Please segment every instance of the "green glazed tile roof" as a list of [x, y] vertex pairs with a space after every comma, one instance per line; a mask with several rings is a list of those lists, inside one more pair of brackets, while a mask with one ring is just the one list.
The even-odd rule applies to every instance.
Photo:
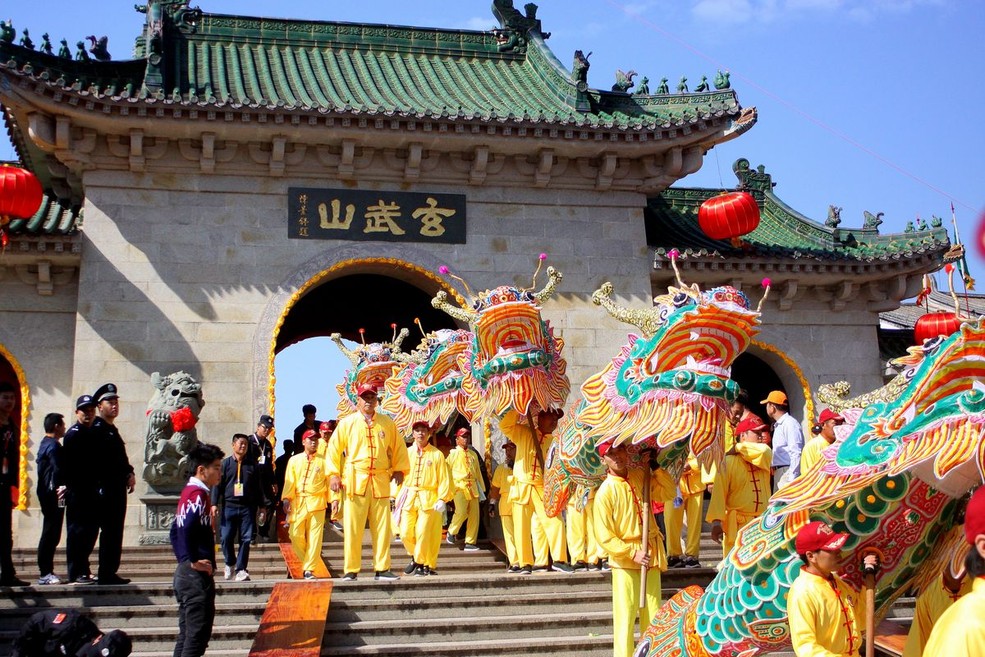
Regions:
[[699, 207], [704, 201], [721, 193], [721, 189], [687, 188], [670, 188], [648, 201], [646, 212], [647, 241], [661, 257], [674, 247], [683, 254], [701, 257], [715, 255], [729, 258], [782, 259], [871, 262], [904, 258], [919, 254], [944, 253], [950, 245], [947, 229], [936, 227], [909, 232], [880, 235], [875, 228], [853, 228], [833, 227], [816, 222], [789, 207], [774, 194], [771, 176], [760, 167], [758, 171], [750, 170], [748, 161], [740, 158], [733, 167], [740, 181], [740, 187], [752, 194], [760, 208], [761, 220], [758, 227], [735, 244], [728, 240], [713, 240], [701, 231], [697, 220]]
[[72, 235], [79, 231], [82, 225], [83, 217], [81, 208], [77, 206], [70, 206], [51, 195], [47, 193], [39, 209], [30, 219], [12, 219], [6, 229], [12, 237], [23, 236], [33, 237], [42, 236]]
[[511, 5], [497, 0], [495, 10], [504, 28], [488, 32], [258, 18], [203, 13], [164, 5], [165, 34], [154, 56], [147, 56], [148, 46], [138, 39], [137, 59], [127, 62], [78, 62], [47, 55], [10, 43], [0, 43], [0, 67], [93, 99], [127, 103], [162, 104], [209, 108], [278, 108], [294, 112], [313, 112], [377, 116], [416, 116], [503, 123], [531, 123], [625, 131], [685, 128], [716, 118], [739, 118], [741, 111], [735, 92], [729, 89], [697, 93], [641, 96], [579, 87], [545, 43], [536, 20], [520, 17]]

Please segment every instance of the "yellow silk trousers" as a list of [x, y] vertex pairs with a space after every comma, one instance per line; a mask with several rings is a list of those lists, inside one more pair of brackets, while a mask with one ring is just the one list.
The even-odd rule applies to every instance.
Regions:
[[682, 554], [681, 535], [685, 515], [687, 520], [687, 539], [683, 554], [695, 557], [699, 557], [701, 528], [702, 494], [684, 497], [681, 508], [674, 508], [672, 500], [665, 502], [664, 517], [667, 533], [667, 546], [668, 556], [678, 556]]
[[629, 570], [621, 568], [612, 568], [613, 632], [614, 638], [613, 657], [632, 657], [636, 641], [634, 632], [638, 618], [646, 618], [643, 624], [644, 630], [660, 606], [661, 582], [661, 572], [655, 569], [648, 570], [646, 586], [646, 608], [638, 609], [641, 575], [640, 570]]
[[506, 551], [510, 566], [519, 565], [518, 560], [518, 554], [515, 542], [513, 516], [511, 515], [501, 515], [500, 517]]
[[361, 566], [363, 533], [368, 519], [373, 551], [374, 570], [378, 572], [389, 570], [391, 563], [390, 545], [391, 535], [391, 517], [388, 498], [372, 498], [370, 487], [366, 496], [347, 497], [343, 516], [344, 536], [344, 572], [349, 573], [359, 573]]
[[299, 520], [292, 520], [289, 529], [289, 535], [293, 551], [301, 562], [303, 570], [314, 572], [320, 568], [325, 568], [321, 555], [325, 518], [324, 510], [319, 510], [308, 514]]
[[[564, 524], [559, 517], [548, 517], [543, 504], [541, 489], [534, 488], [530, 493], [529, 501], [525, 504], [513, 503], [514, 535], [520, 565], [546, 566], [548, 562], [548, 547], [553, 561], [567, 561], [567, 549]], [[542, 531], [536, 531], [531, 522], [535, 515]], [[533, 549], [526, 540], [528, 536], [532, 537]]]
[[593, 563], [599, 559], [599, 551], [595, 535], [593, 517], [593, 499], [589, 499], [583, 511], [577, 511], [574, 501], [569, 502], [566, 511], [567, 543], [568, 550], [572, 564], [579, 562]]
[[400, 537], [403, 544], [408, 553], [416, 563], [435, 569], [441, 540], [441, 513], [431, 510], [414, 509], [404, 509], [401, 519]]
[[479, 530], [479, 501], [477, 498], [467, 499], [462, 491], [457, 491], [454, 498], [455, 510], [448, 528], [449, 535], [456, 536], [464, 522], [466, 525], [466, 536], [465, 541], [469, 544], [476, 544]]

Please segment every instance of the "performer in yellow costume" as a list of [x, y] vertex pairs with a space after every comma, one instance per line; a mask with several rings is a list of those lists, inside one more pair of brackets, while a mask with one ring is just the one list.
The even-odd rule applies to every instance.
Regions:
[[822, 452], [836, 440], [835, 427], [844, 423], [844, 417], [828, 409], [824, 409], [819, 416], [817, 426], [819, 433], [806, 443], [801, 455], [801, 463], [800, 472], [803, 474], [822, 458]]
[[357, 387], [357, 411], [340, 420], [327, 451], [326, 464], [331, 491], [338, 492], [344, 489], [345, 505], [343, 516], [344, 534], [344, 580], [355, 580], [361, 566], [361, 552], [363, 532], [368, 518], [373, 551], [373, 562], [377, 580], [394, 580], [399, 578], [390, 571], [391, 518], [389, 504], [391, 478], [398, 484], [402, 483], [404, 476], [409, 470], [408, 448], [399, 436], [393, 419], [376, 412], [378, 400], [375, 385], [363, 384]]
[[314, 430], [307, 430], [302, 437], [304, 451], [290, 458], [287, 465], [282, 501], [284, 511], [290, 520], [289, 534], [294, 552], [301, 561], [305, 579], [315, 579], [315, 571], [324, 572], [326, 568], [321, 557], [321, 552], [328, 495], [324, 459], [316, 454], [320, 436]]
[[516, 445], [508, 441], [504, 444], [505, 462], [496, 468], [490, 485], [489, 518], [495, 517], [498, 508], [505, 546], [509, 563], [508, 572], [512, 574], [521, 573], [521, 568], [518, 562], [518, 555], [514, 533], [513, 510], [513, 503], [511, 499], [511, 492], [516, 452]]
[[[850, 535], [835, 532], [824, 522], [817, 521], [809, 523], [800, 529], [795, 540], [795, 547], [804, 564], [789, 590], [787, 608], [792, 644], [796, 657], [859, 657], [865, 616], [865, 598], [835, 573], [842, 565], [841, 549]], [[867, 555], [864, 562], [865, 566], [878, 570], [878, 558], [874, 555]]]
[[[504, 415], [500, 422], [500, 429], [507, 438], [516, 445], [516, 456], [512, 486], [514, 534], [519, 561], [523, 572], [530, 572], [533, 564], [545, 570], [548, 564], [548, 549], [553, 560], [553, 570], [570, 574], [574, 570], [567, 562], [567, 550], [564, 524], [559, 517], [547, 517], [543, 502], [544, 472], [544, 459], [553, 441], [552, 431], [556, 428], [558, 419], [563, 415], [562, 411], [542, 411], [537, 414], [536, 437], [524, 417], [512, 410]], [[532, 519], [535, 514], [543, 532], [533, 532]], [[526, 537], [532, 537], [533, 548], [532, 553]]]
[[959, 578], [953, 578], [946, 568], [925, 590], [920, 593], [916, 600], [913, 618], [904, 648], [902, 657], [921, 657], [933, 628], [942, 614], [964, 595], [971, 591], [972, 583], [964, 574]]
[[404, 480], [402, 492], [398, 498], [400, 518], [400, 537], [411, 559], [403, 573], [418, 576], [437, 574], [436, 568], [441, 539], [442, 519], [447, 503], [452, 497], [451, 475], [446, 464], [444, 456], [437, 448], [430, 444], [431, 428], [427, 422], [419, 421], [414, 423], [412, 429], [413, 443], [409, 449], [410, 472]]
[[[331, 509], [330, 513], [329, 524], [335, 529], [339, 531], [343, 529], [341, 522], [342, 516], [342, 508], [343, 494], [334, 492], [329, 489], [328, 499], [328, 503]], [[337, 420], [332, 420], [321, 422], [318, 429], [320, 438], [317, 451], [318, 456], [325, 458], [329, 443], [337, 425]]]
[[[695, 456], [691, 454], [687, 461], [678, 483], [677, 492], [674, 499], [665, 501], [664, 508], [664, 518], [667, 534], [668, 567], [673, 568], [682, 566], [692, 568], [700, 567], [699, 558], [702, 508], [705, 486], [701, 469]], [[687, 521], [687, 542], [681, 554], [682, 544], [681, 535], [685, 517]]]
[[[650, 493], [652, 499], [666, 499], [673, 496], [675, 485], [669, 474], [660, 468], [631, 467], [628, 452], [624, 446], [613, 447], [610, 441], [598, 445], [598, 451], [607, 469], [607, 475], [596, 494], [593, 512], [596, 537], [602, 550], [607, 554], [612, 574], [614, 657], [629, 657], [634, 652], [634, 627], [638, 618], [646, 620], [640, 624], [645, 628], [660, 605], [661, 579], [660, 573], [666, 569], [666, 556], [663, 538], [654, 519], [650, 517], [646, 547], [643, 540], [643, 516], [652, 511], [642, 505], [644, 477], [650, 476]], [[642, 564], [647, 566], [646, 605], [644, 609], [639, 608]]]
[[576, 570], [580, 569], [587, 570], [601, 568], [601, 556], [595, 534], [593, 515], [594, 500], [596, 492], [594, 488], [577, 485], [569, 498], [566, 509], [565, 523], [567, 531], [567, 545], [572, 566]]
[[964, 526], [966, 539], [971, 547], [964, 563], [967, 576], [972, 582], [972, 590], [948, 608], [936, 622], [923, 653], [924, 657], [981, 657], [985, 648], [985, 487], [979, 487], [972, 496], [967, 507]]
[[707, 514], [707, 520], [712, 523], [711, 537], [723, 545], [723, 555], [727, 556], [734, 544], [739, 529], [747, 523], [762, 514], [766, 507], [770, 496], [770, 480], [772, 453], [768, 446], [760, 442], [761, 436], [766, 430], [766, 425], [757, 417], [753, 416], [741, 421], [735, 428], [738, 441], [726, 456], [724, 472], [719, 472], [715, 482]]
[[456, 433], [456, 447], [450, 451], [447, 457], [447, 465], [450, 470], [455, 491], [454, 498], [455, 510], [447, 530], [447, 542], [453, 545], [463, 522], [466, 526], [465, 551], [475, 551], [479, 549], [476, 544], [479, 530], [479, 494], [486, 492], [478, 458], [475, 452], [468, 447], [471, 441], [471, 431], [463, 426]]

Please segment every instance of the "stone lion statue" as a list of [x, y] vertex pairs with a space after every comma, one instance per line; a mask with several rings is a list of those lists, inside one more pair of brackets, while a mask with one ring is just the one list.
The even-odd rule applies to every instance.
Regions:
[[144, 480], [159, 493], [173, 493], [181, 490], [187, 477], [185, 470], [188, 454], [198, 443], [196, 424], [205, 403], [201, 386], [189, 373], [179, 371], [163, 377], [157, 372], [152, 374], [151, 381], [156, 390], [148, 404], [145, 452]]

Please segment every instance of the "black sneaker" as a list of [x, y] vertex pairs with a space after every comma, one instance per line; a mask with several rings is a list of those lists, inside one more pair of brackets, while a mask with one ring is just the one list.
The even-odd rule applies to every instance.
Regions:
[[377, 581], [394, 581], [399, 580], [399, 576], [396, 575], [389, 570], [384, 571], [377, 571], [374, 579]]
[[357, 573], [353, 572], [348, 572], [350, 573], [345, 573], [341, 579], [344, 581], [355, 581], [357, 577]]
[[331, 527], [340, 532], [343, 532], [343, 526], [340, 522], [336, 521], [331, 521], [330, 524]]
[[571, 574], [574, 572], [574, 568], [569, 564], [565, 562], [561, 561], [557, 561], [553, 563], [551, 570], [558, 572], [562, 572], [567, 574]]
[[[424, 577], [429, 574], [429, 570], [427, 566], [421, 565], [417, 565], [411, 573], [416, 577]], [[410, 572], [406, 574], [411, 574]]]
[[691, 556], [685, 556], [683, 562], [684, 568], [700, 568], [701, 565], [697, 557]]
[[684, 560], [681, 556], [677, 555], [668, 556], [667, 561], [667, 568], [680, 568], [684, 566]]
[[611, 568], [609, 564], [608, 559], [604, 559], [601, 561], [600, 570], [603, 572], [610, 572]]
[[303, 576], [304, 580], [312, 580], [316, 579], [316, 577], [312, 571], [304, 571]]
[[573, 567], [575, 571], [581, 570], [588, 571], [590, 566], [584, 561], [577, 561]]
[[521, 567], [518, 565], [510, 565], [507, 571], [508, 574], [517, 574], [521, 572]]
[[427, 575], [430, 576], [434, 576], [438, 575], [438, 571], [436, 569], [425, 566], [425, 570]]
[[412, 559], [409, 564], [405, 568], [403, 572], [408, 575], [413, 574], [421, 566]]
[[467, 552], [471, 552], [480, 551], [480, 549], [477, 545], [473, 544], [466, 543], [464, 547], [464, 551]]
[[542, 566], [536, 566], [532, 568], [532, 572], [550, 572], [550, 567], [546, 565]]
[[77, 585], [92, 585], [96, 583], [95, 579], [94, 579], [89, 575], [83, 575], [72, 581], [72, 584]]
[[525, 565], [520, 568], [519, 574], [524, 575], [530, 575], [532, 572], [532, 567], [529, 565]]
[[450, 545], [456, 545], [456, 538], [454, 534], [448, 533], [446, 536], [445, 542]]

